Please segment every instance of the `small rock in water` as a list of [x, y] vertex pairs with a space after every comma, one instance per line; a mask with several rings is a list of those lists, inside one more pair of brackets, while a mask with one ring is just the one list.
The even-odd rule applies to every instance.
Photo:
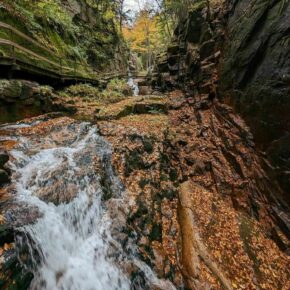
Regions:
[[0, 185], [2, 185], [9, 182], [10, 181], [8, 173], [4, 170], [2, 169], [0, 169]]
[[8, 154], [4, 153], [0, 153], [0, 168], [4, 168], [2, 167], [8, 162], [9, 158]]

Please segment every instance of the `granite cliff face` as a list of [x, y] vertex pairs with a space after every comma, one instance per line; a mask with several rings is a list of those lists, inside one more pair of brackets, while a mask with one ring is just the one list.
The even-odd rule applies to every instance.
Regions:
[[196, 99], [202, 99], [206, 102], [216, 98], [229, 105], [245, 119], [253, 134], [257, 150], [261, 151], [267, 158], [271, 165], [270, 175], [277, 180], [284, 191], [281, 197], [289, 204], [289, 134], [289, 50], [290, 6], [288, 1], [236, 1], [207, 5], [205, 1], [199, 1], [189, 14], [188, 19], [179, 25], [175, 32], [175, 39], [166, 53], [160, 56], [158, 69], [153, 78], [153, 85], [160, 89], [179, 87], [185, 90], [189, 97]]
[[[256, 289], [290, 289], [289, 255], [290, 223], [287, 202], [287, 172], [289, 150], [287, 146], [288, 91], [287, 74], [289, 67], [289, 46], [286, 40], [289, 35], [289, 3], [284, 1], [196, 1], [188, 17], [176, 28], [174, 40], [167, 52], [160, 56], [157, 70], [151, 79], [153, 87], [165, 93], [157, 95], [115, 98], [110, 103], [87, 97], [97, 89], [79, 90], [74, 97], [67, 94], [63, 99], [50, 92], [45, 100], [56, 102], [60, 109], [68, 108], [76, 113], [74, 117], [92, 121], [92, 125], [50, 114], [1, 128], [0, 150], [6, 153], [0, 156], [0, 166], [4, 184], [19, 177], [19, 172], [8, 168], [18, 157], [17, 150], [28, 150], [27, 158], [33, 158], [38, 149], [52, 148], [58, 152], [54, 157], [62, 160], [61, 167], [51, 164], [53, 175], [44, 165], [44, 184], [49, 173], [54, 177], [48, 184], [58, 196], [40, 186], [36, 193], [45, 193], [44, 197], [57, 205], [59, 201], [72, 202], [76, 188], [84, 172], [93, 184], [97, 181], [102, 192], [100, 203], [112, 219], [108, 256], [126, 277], [125, 289]], [[25, 247], [21, 253], [21, 260], [17, 259], [17, 239], [23, 221], [33, 224], [39, 217], [36, 211], [22, 211], [20, 222], [13, 201], [15, 191], [13, 183], [0, 190], [4, 213], [1, 217], [0, 282], [7, 288], [26, 289], [35, 274], [37, 283], [38, 268], [25, 271], [31, 260]], [[31, 89], [27, 98], [26, 82], [17, 82], [17, 93], [4, 87], [2, 94], [18, 103], [30, 98], [38, 100], [43, 98], [40, 87]], [[71, 181], [71, 190], [67, 190], [66, 179], [58, 180], [58, 175], [67, 173], [65, 169], [75, 170], [70, 161], [71, 147], [77, 145], [77, 164], [81, 169]], [[71, 13], [87, 19], [90, 12], [83, 12], [77, 1], [67, 1], [70, 5]], [[82, 128], [81, 132], [94, 131], [98, 137], [84, 139], [87, 146], [83, 147], [77, 128]], [[109, 155], [93, 151], [103, 142], [108, 144]], [[56, 271], [53, 280], [63, 282], [64, 272]], [[115, 180], [123, 194], [121, 200], [114, 190]], [[30, 142], [37, 150], [21, 145], [22, 139]], [[87, 205], [94, 204], [94, 198]], [[34, 184], [33, 173], [30, 180]], [[273, 135], [270, 128], [275, 128]]]
[[289, 150], [290, 140], [290, 117], [289, 113], [290, 103], [290, 3], [286, 1], [232, 1], [229, 8], [229, 15], [226, 44], [224, 49], [221, 67], [221, 81], [222, 97], [231, 104], [247, 121], [255, 137], [256, 143], [261, 150], [265, 151], [274, 168], [275, 176], [286, 193], [284, 196], [289, 204], [289, 194], [290, 178], [289, 174], [290, 162]]
[[[252, 239], [256, 234], [247, 230], [255, 228], [255, 223], [263, 228], [264, 234], [278, 246], [283, 255], [289, 251], [289, 185], [288, 169], [289, 163], [289, 85], [286, 80], [289, 69], [289, 3], [285, 1], [209, 1], [197, 1], [186, 19], [176, 29], [174, 39], [167, 52], [159, 56], [158, 68], [152, 78], [152, 85], [159, 90], [173, 90], [179, 87], [186, 95], [184, 103], [177, 101], [176, 106], [178, 110], [174, 117], [178, 134], [178, 140], [173, 147], [177, 155], [176, 162], [180, 164], [181, 184], [179, 191], [179, 199], [184, 208], [179, 213], [184, 251], [191, 244], [195, 251], [186, 253], [184, 262], [192, 278], [198, 271], [192, 267], [192, 261], [196, 261], [196, 251], [213, 273], [217, 273], [216, 264], [211, 265], [209, 257], [216, 262], [215, 252], [207, 255], [199, 244], [199, 237], [195, 237], [195, 244], [187, 238], [192, 227], [192, 241], [196, 232], [200, 233], [207, 249], [217, 249], [221, 244], [219, 240], [227, 231], [232, 238], [231, 248], [239, 247], [240, 242], [236, 243], [233, 232], [216, 228], [217, 240], [212, 239], [212, 234], [202, 236], [203, 231], [208, 232], [212, 219], [215, 228], [222, 215], [220, 211], [214, 219], [212, 215], [216, 210], [215, 198], [220, 198], [227, 211], [238, 215], [242, 219], [237, 222], [240, 229], [238, 235], [242, 242], [246, 257], [252, 260], [252, 278], [240, 269], [234, 276], [238, 279], [227, 284], [230, 270], [223, 263], [219, 269], [221, 275], [215, 275], [226, 290], [229, 284], [235, 289], [247, 284], [246, 289], [261, 287], [265, 289], [284, 289], [282, 284], [263, 274], [262, 259], [265, 265], [271, 263], [267, 253], [274, 246], [260, 240]], [[201, 206], [206, 198], [206, 191], [211, 197], [211, 218], [205, 223], [206, 213]], [[229, 218], [232, 230], [234, 230], [235, 218]], [[198, 287], [193, 278], [188, 288]], [[216, 254], [224, 257], [228, 255], [220, 249]], [[254, 250], [257, 244], [264, 253]], [[214, 187], [206, 183], [209, 179], [213, 181]], [[195, 143], [199, 138], [203, 139], [199, 146]], [[190, 253], [193, 260], [186, 261]], [[201, 125], [200, 131], [192, 132]], [[245, 122], [240, 118], [238, 114], [244, 118]]]

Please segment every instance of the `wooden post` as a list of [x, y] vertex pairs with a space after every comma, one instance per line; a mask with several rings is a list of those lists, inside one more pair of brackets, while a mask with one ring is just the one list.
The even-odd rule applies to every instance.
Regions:
[[60, 64], [60, 74], [62, 75], [63, 70], [62, 69], [62, 60], [63, 59], [59, 58]]
[[12, 43], [11, 48], [12, 54], [13, 64], [16, 64], [16, 56], [15, 51], [15, 47]]
[[74, 59], [74, 78], [76, 78], [76, 59]]

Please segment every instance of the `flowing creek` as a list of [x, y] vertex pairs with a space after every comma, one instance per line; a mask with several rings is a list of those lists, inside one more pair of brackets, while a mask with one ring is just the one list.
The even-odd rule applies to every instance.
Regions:
[[17, 144], [11, 152], [10, 165], [12, 172], [12, 182], [10, 186], [15, 191], [14, 206], [6, 212], [6, 216], [21, 234], [17, 238], [17, 244], [19, 248], [27, 245], [30, 253], [30, 262], [23, 262], [24, 267], [33, 273], [34, 277], [30, 289], [65, 290], [144, 289], [146, 288], [131, 285], [130, 276], [124, 269], [131, 263], [142, 272], [149, 285], [154, 285], [164, 290], [175, 289], [170, 283], [158, 279], [150, 268], [144, 263], [136, 258], [134, 243], [127, 237], [122, 239], [120, 234], [125, 232], [126, 222], [125, 215], [128, 205], [125, 192], [111, 165], [111, 145], [98, 134], [97, 127], [88, 123], [78, 122], [68, 118], [59, 118], [52, 121], [37, 118], [30, 122], [2, 126], [1, 130], [8, 134], [2, 138], [14, 140]]
[[133, 92], [134, 97], [135, 96], [138, 96], [139, 94], [139, 89], [138, 85], [134, 80], [132, 75], [130, 71], [128, 74], [128, 79], [127, 83], [131, 88]]

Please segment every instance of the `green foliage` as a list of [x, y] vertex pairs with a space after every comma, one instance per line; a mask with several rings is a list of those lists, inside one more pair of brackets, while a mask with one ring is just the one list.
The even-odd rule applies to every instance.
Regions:
[[132, 94], [131, 89], [124, 80], [116, 79], [112, 79], [107, 86], [105, 90], [101, 90], [97, 87], [87, 84], [81, 84], [73, 85], [67, 88], [63, 91], [59, 92], [59, 95], [65, 98], [73, 97], [77, 97], [82, 99], [85, 101], [93, 101], [97, 102], [101, 104], [110, 103], [114, 103], [122, 100], [127, 96]]
[[[13, 36], [16, 42], [25, 47], [51, 60], [55, 61], [56, 57], [61, 57], [63, 62], [66, 66], [72, 67], [75, 60], [83, 66], [90, 65], [98, 70], [106, 67], [111, 62], [117, 48], [122, 42], [115, 23], [117, 18], [113, 3], [107, 0], [83, 0], [85, 7], [80, 7], [81, 11], [76, 11], [74, 16], [64, 3], [67, 1], [55, 0], [17, 0], [13, 1], [9, 0], [2, 0], [0, 8], [0, 20], [9, 24], [35, 39], [43, 45], [56, 53], [52, 55], [35, 47], [26, 43], [21, 43], [21, 38]], [[9, 30], [5, 38], [11, 40]]]
[[99, 89], [88, 84], [76, 84], [78, 85], [73, 85], [67, 88], [62, 92], [60, 93], [62, 96], [81, 97], [87, 97], [97, 99], [99, 98], [100, 93]]
[[40, 86], [39, 89], [39, 95], [44, 96], [51, 96], [53, 93], [53, 88], [49, 86]]
[[[35, 7], [36, 17], [42, 19], [42, 21], [45, 21], [53, 25], [57, 24], [60, 26], [69, 30], [71, 30], [74, 26], [71, 18], [67, 11], [62, 8], [61, 5], [60, 1], [56, 0], [42, 0], [37, 3], [34, 7]], [[76, 26], [75, 29], [77, 29]]]
[[116, 78], [111, 80], [110, 81], [107, 86], [107, 90], [109, 91], [120, 92], [124, 95], [127, 95], [131, 94], [131, 89], [125, 80]]

